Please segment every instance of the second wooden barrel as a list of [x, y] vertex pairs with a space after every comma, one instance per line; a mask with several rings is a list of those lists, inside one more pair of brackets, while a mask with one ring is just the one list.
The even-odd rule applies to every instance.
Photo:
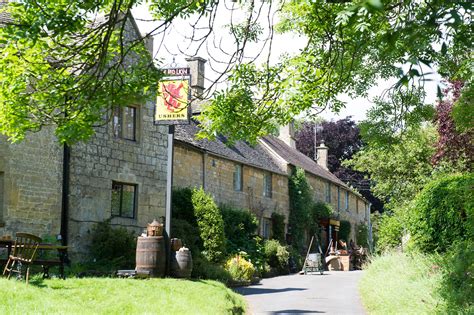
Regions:
[[172, 276], [180, 278], [190, 278], [192, 272], [193, 266], [191, 252], [187, 249], [182, 248], [181, 250], [171, 253], [171, 260], [170, 269]]
[[138, 237], [137, 241], [136, 256], [136, 270], [138, 273], [142, 271], [145, 272], [150, 272], [150, 277], [163, 277], [165, 274], [165, 270], [166, 256], [163, 236], [153, 236], [151, 237]]
[[181, 239], [177, 238], [172, 238], [171, 241], [171, 250], [174, 251], [178, 251], [183, 245]]

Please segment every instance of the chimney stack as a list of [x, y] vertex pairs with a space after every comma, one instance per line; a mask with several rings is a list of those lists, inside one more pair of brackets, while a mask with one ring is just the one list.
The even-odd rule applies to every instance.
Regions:
[[318, 165], [327, 170], [328, 170], [328, 147], [325, 146], [324, 142], [323, 140], [318, 148], [317, 146], [317, 159], [316, 161]]
[[281, 126], [279, 130], [279, 134], [278, 138], [284, 142], [289, 146], [294, 149], [296, 149], [295, 137], [294, 122], [295, 121], [291, 121], [290, 123], [284, 126]]
[[154, 55], [154, 51], [153, 53], [154, 45], [154, 39], [153, 37], [148, 35], [148, 37], [146, 34], [142, 34], [143, 41], [146, 48], [150, 54], [153, 59]]
[[186, 60], [190, 69], [191, 79], [191, 95], [192, 99], [197, 99], [201, 98], [204, 91], [205, 66], [206, 60], [200, 57], [189, 57], [191, 58], [186, 58]]

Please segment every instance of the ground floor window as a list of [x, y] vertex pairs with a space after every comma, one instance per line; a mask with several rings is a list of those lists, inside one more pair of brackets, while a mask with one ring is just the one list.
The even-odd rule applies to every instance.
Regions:
[[111, 210], [112, 216], [122, 217], [129, 218], [135, 218], [136, 213], [137, 195], [137, 185], [117, 182], [113, 182], [112, 187]]
[[262, 237], [265, 239], [269, 239], [271, 236], [271, 219], [267, 218], [263, 218], [262, 221]]

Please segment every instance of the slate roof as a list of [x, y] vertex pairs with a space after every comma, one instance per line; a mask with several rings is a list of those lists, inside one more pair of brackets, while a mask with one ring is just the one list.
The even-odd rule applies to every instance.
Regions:
[[348, 189], [353, 190], [349, 187], [337, 177], [333, 174], [319, 165], [313, 160], [307, 156], [297, 150], [290, 147], [285, 142], [278, 138], [270, 135], [262, 138], [261, 140], [271, 148], [272, 150], [289, 164], [299, 167], [312, 174], [330, 181], [336, 184], [344, 187]]
[[258, 144], [254, 147], [242, 141], [238, 141], [233, 145], [226, 145], [226, 138], [222, 136], [213, 141], [205, 139], [196, 139], [195, 136], [199, 130], [196, 120], [191, 120], [190, 125], [176, 125], [175, 130], [175, 140], [224, 158], [252, 166], [279, 174], [286, 175], [286, 172], [282, 171], [275, 163], [273, 159], [266, 151], [261, 144]]

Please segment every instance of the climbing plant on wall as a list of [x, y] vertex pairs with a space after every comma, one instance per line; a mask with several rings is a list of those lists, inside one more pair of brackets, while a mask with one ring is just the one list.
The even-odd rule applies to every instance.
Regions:
[[301, 250], [304, 246], [304, 234], [310, 220], [310, 215], [313, 204], [311, 196], [311, 189], [306, 179], [305, 172], [302, 168], [296, 168], [295, 172], [290, 176], [289, 181], [290, 212], [289, 221], [292, 244], [297, 250]]

